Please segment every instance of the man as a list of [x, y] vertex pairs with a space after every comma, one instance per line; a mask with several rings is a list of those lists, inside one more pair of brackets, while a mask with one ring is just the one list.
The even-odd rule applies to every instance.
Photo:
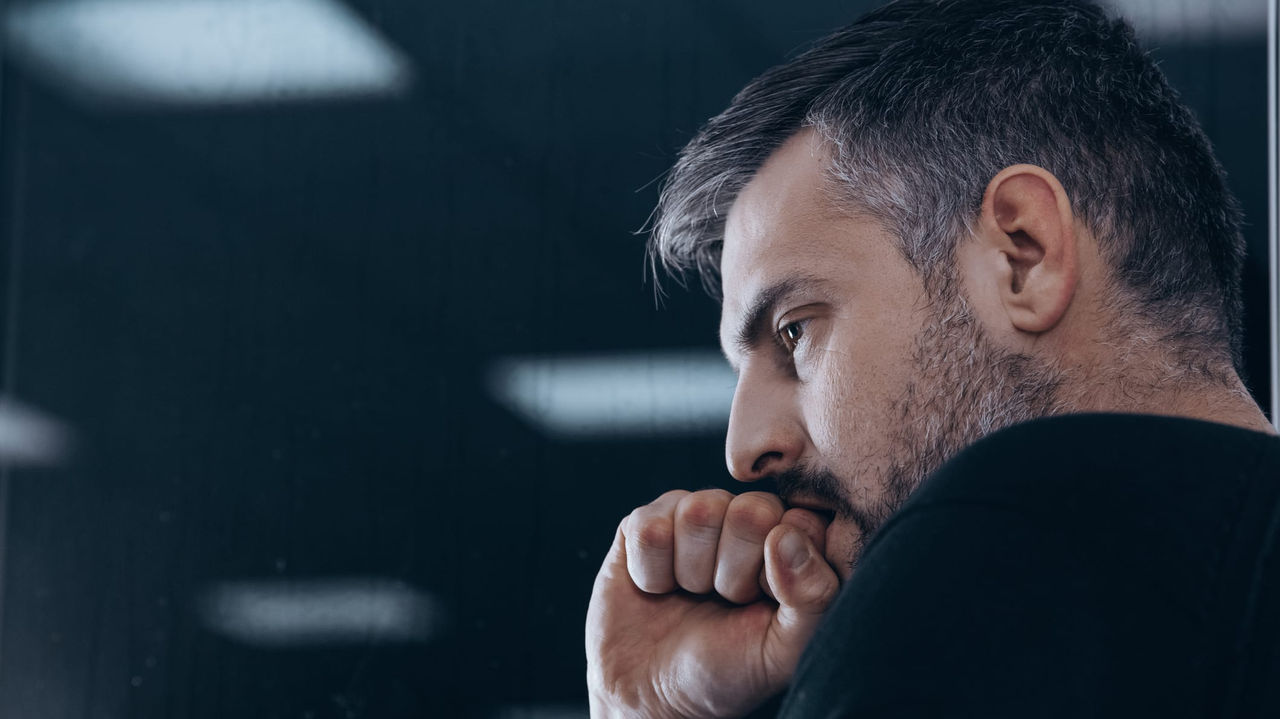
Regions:
[[1241, 216], [1201, 130], [1125, 25], [1085, 0], [899, 0], [871, 14], [754, 81], [685, 148], [664, 189], [651, 247], [656, 261], [677, 272], [694, 271], [722, 298], [721, 344], [738, 375], [726, 446], [728, 469], [742, 482], [774, 477], [779, 494], [670, 491], [623, 519], [594, 587], [587, 623], [588, 679], [593, 715], [648, 716], [742, 716], [789, 687], [783, 714], [805, 716], [1251, 716], [1280, 709], [1280, 537], [1280, 442], [1237, 376], [1240, 339]]

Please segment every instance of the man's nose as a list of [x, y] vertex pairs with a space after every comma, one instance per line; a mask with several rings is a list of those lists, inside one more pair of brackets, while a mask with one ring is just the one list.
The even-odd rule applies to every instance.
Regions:
[[730, 474], [739, 481], [754, 481], [783, 472], [798, 463], [804, 449], [804, 432], [799, 420], [793, 391], [781, 386], [764, 386], [753, 382], [744, 374], [739, 380], [734, 396], [726, 442], [726, 461]]

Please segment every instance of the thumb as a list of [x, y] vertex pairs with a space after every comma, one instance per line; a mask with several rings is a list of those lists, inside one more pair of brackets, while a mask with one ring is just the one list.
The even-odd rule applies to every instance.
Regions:
[[765, 550], [765, 570], [779, 607], [770, 630], [767, 650], [779, 670], [789, 677], [806, 645], [814, 633], [824, 613], [836, 597], [839, 589], [839, 580], [834, 570], [817, 551], [811, 540], [795, 527], [780, 524], [767, 536]]

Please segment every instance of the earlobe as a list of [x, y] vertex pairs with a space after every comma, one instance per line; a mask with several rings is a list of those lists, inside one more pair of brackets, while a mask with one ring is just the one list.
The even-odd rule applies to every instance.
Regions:
[[1049, 331], [1060, 323], [1073, 299], [1078, 281], [1078, 239], [1069, 199], [1059, 181], [1048, 171], [1032, 165], [1017, 165], [1002, 170], [988, 185], [983, 200], [978, 241], [986, 245], [995, 263], [989, 270], [988, 280], [996, 282], [999, 296], [1010, 323], [1020, 331], [1039, 334]]

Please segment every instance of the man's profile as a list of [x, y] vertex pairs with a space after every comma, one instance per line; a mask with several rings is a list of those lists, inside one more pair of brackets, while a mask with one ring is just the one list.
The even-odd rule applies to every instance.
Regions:
[[783, 714], [801, 716], [1009, 716], [1253, 715], [1280, 706], [1280, 545], [1280, 442], [1240, 379], [1242, 219], [1206, 137], [1125, 24], [1086, 0], [899, 0], [877, 10], [753, 81], [688, 144], [665, 184], [651, 244], [653, 261], [678, 274], [692, 272], [722, 301], [720, 344], [739, 377], [726, 442], [726, 462], [737, 480], [775, 479], [779, 493], [672, 490], [624, 518], [596, 582], [587, 622], [588, 681], [594, 715], [737, 716], [788, 690]]

